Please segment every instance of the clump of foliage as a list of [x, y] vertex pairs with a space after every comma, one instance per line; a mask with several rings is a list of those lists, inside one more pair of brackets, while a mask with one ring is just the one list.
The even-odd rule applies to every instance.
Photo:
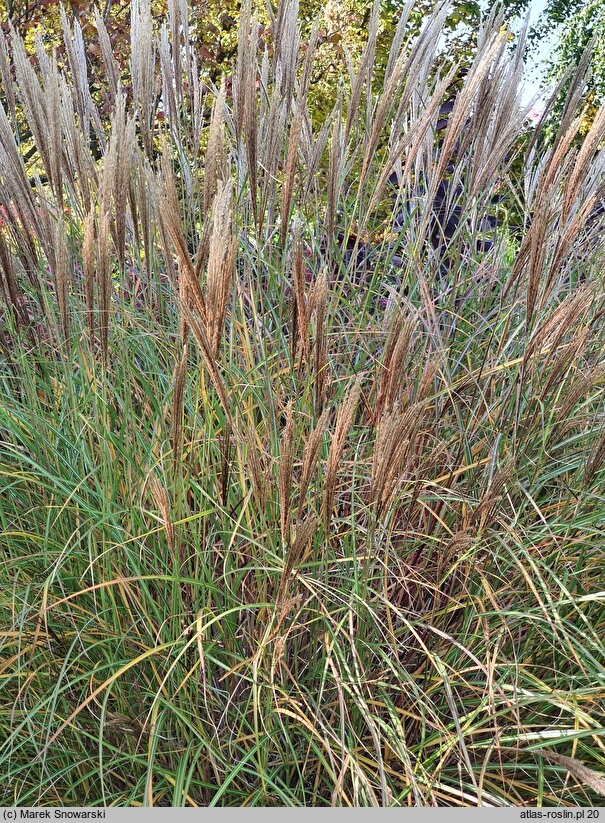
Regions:
[[[99, 30], [99, 18], [107, 33], [116, 61], [120, 68], [125, 90], [129, 88], [128, 68], [129, 62], [131, 9], [137, 5], [130, 0], [107, 0], [100, 4], [92, 0], [0, 0], [0, 24], [7, 33], [13, 26], [22, 37], [29, 53], [34, 53], [40, 41], [47, 50], [56, 47], [60, 62], [66, 58], [66, 46], [62, 33], [61, 14], [65, 13], [74, 25], [89, 66], [89, 79], [93, 96], [102, 108], [106, 90]], [[318, 26], [318, 43], [315, 51], [310, 94], [316, 118], [325, 116], [335, 101], [337, 91], [352, 64], [357, 62], [363, 49], [373, 9], [373, 0], [301, 0], [299, 11], [299, 21], [303, 42], [307, 42], [314, 24]], [[222, 74], [230, 74], [237, 46], [237, 22], [241, 5], [240, 1], [201, 0], [186, 10], [186, 3], [152, 0], [150, 8], [158, 33], [167, 14], [171, 19], [171, 31], [185, 13], [188, 19], [189, 46], [196, 56], [204, 81], [218, 83]], [[380, 88], [391, 43], [403, 14], [406, 18], [408, 34], [417, 34], [435, 4], [432, 0], [407, 3], [402, 0], [381, 0], [378, 11], [374, 77], [376, 88]], [[452, 0], [443, 21], [442, 59], [450, 59], [453, 54], [457, 62], [468, 63], [476, 43], [476, 31], [483, 15], [477, 0]], [[260, 46], [270, 51], [273, 46], [271, 27], [271, 7], [261, 1], [252, 4], [258, 16]]]
[[[259, 24], [248, 1], [241, 10], [233, 78], [204, 94], [183, 3], [172, 2], [164, 30], [148, 0], [132, 4], [127, 94], [102, 17], [98, 24], [110, 110], [97, 107], [76, 28], [64, 16], [65, 66], [40, 48], [33, 65], [17, 32], [3, 45], [6, 107], [0, 108], [0, 481], [1, 803], [9, 805], [596, 805], [604, 792], [602, 735], [605, 700], [602, 501], [605, 490], [605, 296], [599, 228], [592, 216], [604, 193], [602, 112], [579, 148], [573, 93], [551, 146], [532, 138], [523, 159], [522, 192], [511, 181], [526, 120], [520, 101], [523, 42], [512, 57], [498, 19], [482, 30], [466, 75], [436, 71], [446, 10], [439, 9], [416, 36], [401, 22], [383, 69], [376, 63], [380, 6], [374, 6], [367, 39], [332, 108], [319, 121], [309, 98], [319, 31], [303, 43], [296, 1], [283, 0], [270, 22], [271, 49], [261, 49]], [[522, 217], [513, 231], [493, 210], [508, 199]], [[32, 138], [26, 163], [20, 137], [25, 122]]]
[[[593, 0], [581, 5], [566, 20], [555, 50], [554, 57], [549, 68], [550, 79], [555, 82], [563, 79], [566, 73], [573, 73], [581, 63], [588, 48], [591, 56], [582, 96], [582, 102], [585, 108], [581, 133], [585, 134], [589, 129], [601, 105], [605, 99], [605, 3], [601, 0]], [[564, 104], [559, 100], [559, 110]], [[565, 88], [569, 87], [569, 78]]]

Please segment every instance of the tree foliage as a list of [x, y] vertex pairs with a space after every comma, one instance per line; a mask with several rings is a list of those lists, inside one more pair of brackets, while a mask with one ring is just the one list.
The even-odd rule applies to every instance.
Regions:
[[565, 25], [556, 48], [554, 59], [550, 65], [549, 76], [555, 81], [560, 79], [566, 71], [576, 69], [586, 49], [591, 48], [590, 67], [586, 77], [584, 96], [586, 111], [583, 128], [584, 133], [592, 122], [600, 104], [605, 100], [605, 0], [592, 0], [586, 4], [580, 5]]
[[[347, 76], [349, 67], [359, 56], [366, 41], [374, 4], [369, 0], [300, 0], [300, 19], [305, 33], [308, 37], [315, 25], [318, 29], [320, 59], [313, 80], [322, 95], [337, 88], [340, 79]], [[189, 21], [191, 34], [201, 69], [215, 82], [223, 72], [228, 74], [236, 52], [236, 34], [241, 5], [240, 0], [202, 0], [193, 5]], [[116, 58], [122, 69], [127, 70], [131, 0], [62, 0], [68, 18], [76, 19], [81, 29], [93, 75], [99, 81], [99, 73], [93, 70], [102, 63], [95, 21], [95, 10], [98, 6], [106, 26]], [[0, 22], [4, 31], [14, 26], [33, 53], [37, 41], [43, 43], [47, 50], [55, 47], [60, 57], [64, 50], [60, 22], [60, 0], [0, 0]], [[453, 55], [463, 63], [470, 59], [481, 12], [478, 0], [454, 0], [444, 21], [444, 54]], [[399, 19], [406, 4], [403, 0], [385, 0], [379, 3], [379, 25], [376, 49], [376, 63], [384, 68]], [[434, 5], [433, 0], [421, 0], [408, 7], [408, 37], [417, 34]], [[271, 14], [263, 3], [256, 3], [259, 25], [266, 30], [265, 45], [271, 47]], [[169, 0], [156, 0], [153, 4], [154, 19], [159, 28], [171, 7], [179, 6]]]
[[[123, 88], [129, 92], [129, 63], [131, 0], [62, 0], [10, 0], [0, 0], [0, 23], [5, 32], [14, 27], [32, 54], [41, 47], [48, 52], [55, 48], [60, 63], [66, 57], [61, 25], [61, 4], [72, 26], [76, 20], [84, 43], [92, 94], [102, 110], [107, 80], [104, 69], [95, 16], [97, 8], [102, 16], [120, 72]], [[339, 92], [363, 52], [375, 5], [373, 0], [300, 0], [300, 19], [307, 42], [315, 26], [318, 39], [317, 58], [311, 80], [311, 97], [314, 101], [314, 111], [320, 119], [335, 105]], [[528, 34], [528, 49], [556, 29], [564, 29], [548, 72], [550, 79], [558, 80], [568, 66], [576, 66], [585, 47], [594, 35], [594, 53], [591, 76], [584, 99], [588, 106], [587, 125], [592, 121], [593, 111], [605, 93], [605, 0], [550, 0]], [[241, 9], [241, 0], [201, 0], [192, 5], [189, 18], [189, 33], [204, 83], [218, 86], [223, 73], [229, 79], [237, 47], [237, 26]], [[476, 35], [485, 16], [498, 7], [509, 20], [527, 13], [532, 0], [490, 0], [482, 4], [475, 0], [453, 0], [443, 21], [441, 62], [446, 69], [457, 63], [462, 67], [469, 65], [476, 46]], [[378, 83], [385, 70], [390, 49], [402, 12], [407, 11], [405, 40], [417, 35], [435, 5], [434, 0], [424, 0], [406, 4], [405, 0], [383, 0], [376, 4], [378, 23], [375, 57]], [[272, 49], [272, 9], [259, 0], [252, 0], [258, 16], [262, 48]], [[152, 0], [153, 21], [159, 32], [164, 22], [180, 7], [179, 0]]]

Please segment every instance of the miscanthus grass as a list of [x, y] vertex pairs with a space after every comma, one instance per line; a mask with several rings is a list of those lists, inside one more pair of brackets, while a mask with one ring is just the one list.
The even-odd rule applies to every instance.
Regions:
[[[79, 26], [63, 18], [68, 51], [64, 67], [40, 47], [30, 62], [16, 33], [8, 36], [0, 126], [0, 548], [0, 803], [28, 805], [413, 806], [597, 805], [604, 790], [605, 625], [603, 556], [605, 479], [604, 308], [599, 204], [603, 195], [603, 113], [578, 145], [584, 59], [553, 142], [526, 133], [520, 97], [523, 37], [513, 53], [497, 19], [488, 20], [469, 71], [439, 71], [438, 49], [445, 11], [438, 9], [411, 43], [401, 22], [380, 91], [373, 75], [379, 4], [375, 4], [366, 49], [336, 92], [333, 111], [317, 125], [311, 89], [317, 33], [301, 45], [296, 2], [285, 0], [274, 13], [271, 48], [261, 48], [254, 8], [243, 3], [236, 67], [228, 83], [208, 89], [189, 45], [186, 5], [173, 1], [166, 22], [153, 20], [147, 0], [132, 6], [131, 87], [123, 85], [100, 14], [97, 21], [112, 113], [102, 116], [90, 94]], [[22, 146], [36, 146], [26, 166]]]

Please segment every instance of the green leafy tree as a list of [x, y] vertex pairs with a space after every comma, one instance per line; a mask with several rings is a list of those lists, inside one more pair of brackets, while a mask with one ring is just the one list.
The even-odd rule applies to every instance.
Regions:
[[555, 51], [555, 56], [549, 67], [549, 79], [558, 81], [568, 69], [574, 69], [579, 65], [582, 55], [589, 46], [592, 50], [590, 66], [586, 79], [584, 98], [586, 112], [582, 128], [583, 133], [588, 130], [600, 105], [605, 101], [605, 0], [593, 0], [580, 6], [568, 21], [562, 32]]
[[[313, 81], [323, 94], [336, 88], [340, 79], [347, 76], [347, 67], [358, 58], [367, 39], [373, 4], [372, 0], [300, 0], [300, 17], [303, 27], [303, 38], [309, 35], [314, 24], [318, 23], [320, 59]], [[241, 5], [240, 0], [202, 0], [190, 4], [190, 33], [201, 67], [215, 82], [223, 72], [228, 74], [235, 55], [237, 40], [237, 26]], [[118, 62], [126, 71], [129, 42], [130, 0], [62, 0], [69, 18], [77, 19], [81, 28], [91, 65], [91, 76], [99, 83], [100, 75], [93, 70], [102, 63], [95, 23], [95, 7], [99, 9], [105, 23]], [[41, 37], [46, 48], [56, 47], [60, 56], [63, 50], [60, 21], [60, 0], [0, 0], [0, 23], [6, 32], [11, 25], [17, 29], [30, 49], [34, 50], [36, 37]], [[463, 62], [471, 57], [478, 22], [481, 18], [481, 8], [478, 0], [454, 0], [444, 25], [444, 52]], [[380, 4], [379, 28], [376, 46], [377, 79], [386, 66], [390, 47], [406, 0], [384, 0]], [[421, 0], [411, 8], [408, 18], [408, 35], [415, 35], [434, 7], [434, 0]], [[267, 30], [266, 44], [270, 46], [270, 20], [263, 2], [255, 2], [259, 17], [259, 24]], [[159, 27], [168, 10], [168, 0], [153, 0], [153, 13]]]

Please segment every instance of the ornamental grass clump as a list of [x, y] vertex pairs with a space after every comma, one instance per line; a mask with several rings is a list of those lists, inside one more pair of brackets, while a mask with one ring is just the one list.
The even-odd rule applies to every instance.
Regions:
[[582, 141], [578, 108], [590, 57], [580, 64], [554, 141], [527, 131], [520, 86], [525, 32], [512, 48], [497, 16], [487, 22], [467, 72], [443, 72], [439, 49], [446, 11], [439, 7], [416, 38], [408, 34], [405, 9], [382, 78], [375, 73], [380, 4], [374, 3], [366, 45], [341, 82], [327, 116], [314, 108], [319, 32], [302, 42], [296, 0], [283, 0], [272, 13], [271, 42], [261, 42], [253, 3], [243, 2], [233, 74], [214, 87], [190, 46], [188, 4], [171, 0], [165, 20], [153, 18], [149, 0], [132, 3], [131, 64], [123, 72], [99, 13], [96, 19], [110, 110], [96, 107], [80, 28], [63, 14], [65, 61], [38, 47], [32, 59], [15, 31], [1, 35], [0, 178], [0, 776], [1, 805], [246, 806], [596, 806], [604, 788], [605, 627], [602, 501], [605, 491], [605, 299], [597, 209], [605, 194], [602, 111]]

